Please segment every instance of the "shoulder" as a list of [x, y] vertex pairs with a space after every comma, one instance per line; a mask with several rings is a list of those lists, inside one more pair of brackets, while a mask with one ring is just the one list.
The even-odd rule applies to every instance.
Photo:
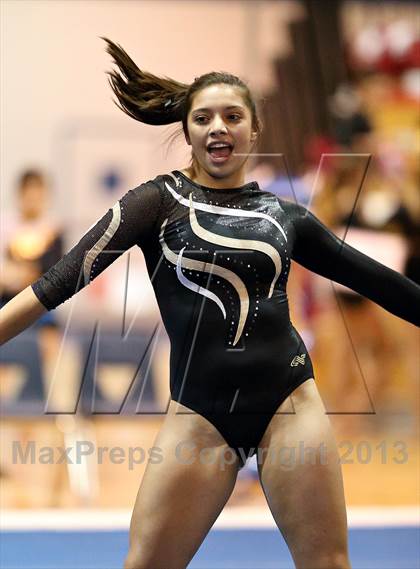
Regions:
[[165, 184], [166, 183], [179, 184], [179, 182], [176, 176], [171, 172], [165, 172], [167, 173], [163, 173], [159, 174], [152, 179], [145, 183], [154, 185], [159, 188], [164, 190]]
[[135, 188], [133, 190], [137, 196], [139, 196], [147, 194], [151, 196], [154, 194], [162, 199], [167, 192], [166, 184], [170, 184], [173, 187], [176, 183], [176, 178], [170, 173], [163, 173], [156, 176], [140, 184]]
[[134, 187], [131, 191], [133, 191], [137, 196], [143, 192], [154, 193], [152, 192], [158, 193], [161, 185], [159, 180], [160, 176], [156, 176], [155, 178], [146, 180], [138, 183], [138, 185]]
[[164, 175], [159, 175], [155, 177], [139, 183], [138, 185], [131, 189], [124, 195], [120, 201], [125, 202], [127, 205], [143, 207], [147, 204], [157, 206], [161, 206], [163, 199], [163, 188], [164, 181], [163, 179]]
[[144, 219], [145, 217], [155, 220], [155, 227], [160, 226], [162, 222], [170, 213], [173, 203], [173, 193], [177, 191], [175, 185], [174, 176], [169, 173], [162, 173], [141, 183], [130, 191], [122, 198], [121, 209], [130, 210], [131, 215], [136, 215], [140, 216]]
[[328, 230], [326, 226], [322, 223], [318, 217], [314, 214], [305, 206], [295, 201], [279, 198], [279, 202], [281, 207], [286, 214], [288, 219], [294, 227], [297, 235], [303, 236], [303, 235], [308, 237], [317, 235]]
[[107, 216], [111, 215], [125, 223], [133, 222], [137, 219], [156, 219], [161, 215], [163, 200], [161, 186], [159, 182], [159, 176], [146, 180], [133, 187], [120, 197], [108, 211]]
[[279, 196], [278, 194], [271, 191], [267, 189], [261, 188], [257, 182], [256, 185], [258, 195], [268, 198], [277, 202], [281, 209], [285, 211], [286, 213], [295, 215], [302, 214], [307, 211], [305, 207], [299, 203], [293, 200], [293, 197], [287, 199]]
[[282, 209], [288, 216], [292, 222], [298, 221], [308, 216], [309, 210], [304, 206], [298, 202], [278, 197], [277, 197], [279, 204]]
[[149, 214], [154, 216], [161, 215], [167, 210], [168, 204], [168, 186], [174, 187], [174, 177], [169, 173], [163, 173], [140, 183], [125, 193], [114, 206], [115, 208], [119, 203], [119, 209], [122, 210]]

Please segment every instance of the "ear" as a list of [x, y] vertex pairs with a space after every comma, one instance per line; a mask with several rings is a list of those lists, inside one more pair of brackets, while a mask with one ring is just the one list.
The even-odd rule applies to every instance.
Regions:
[[258, 132], [255, 130], [254, 129], [251, 133], [251, 137], [250, 140], [251, 142], [255, 142], [255, 140], [256, 140], [258, 136]]

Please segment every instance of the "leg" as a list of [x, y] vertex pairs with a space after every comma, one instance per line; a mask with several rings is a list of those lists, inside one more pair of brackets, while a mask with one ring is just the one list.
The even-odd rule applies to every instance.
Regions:
[[[212, 424], [200, 415], [192, 413], [185, 407], [171, 400], [169, 412], [155, 442], [161, 460], [149, 461], [137, 497], [130, 526], [130, 549], [125, 565], [125, 569], [184, 569], [195, 553], [218, 516], [234, 488], [238, 470], [238, 459]], [[197, 456], [201, 449], [210, 449], [201, 458]], [[225, 453], [229, 459], [221, 467], [221, 460]], [[175, 414], [177, 406], [183, 414]]]
[[275, 520], [286, 541], [298, 569], [350, 569], [347, 548], [347, 523], [341, 470], [338, 453], [329, 420], [313, 379], [309, 379], [297, 388], [290, 397], [279, 408], [277, 413], [272, 419], [260, 444], [262, 450], [259, 461], [259, 471], [261, 483], [269, 506]]

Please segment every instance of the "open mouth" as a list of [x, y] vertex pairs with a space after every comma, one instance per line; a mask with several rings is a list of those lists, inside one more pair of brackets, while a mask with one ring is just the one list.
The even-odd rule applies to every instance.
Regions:
[[233, 145], [226, 143], [214, 142], [207, 145], [207, 151], [211, 157], [212, 161], [219, 163], [220, 162], [225, 162], [229, 158], [232, 153], [233, 149]]

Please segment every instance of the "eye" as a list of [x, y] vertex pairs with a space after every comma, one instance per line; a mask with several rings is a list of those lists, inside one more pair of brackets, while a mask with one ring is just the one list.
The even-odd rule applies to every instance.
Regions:
[[207, 119], [207, 117], [199, 115], [199, 116], [194, 117], [194, 121], [200, 124], [204, 124], [204, 123]]
[[236, 121], [240, 119], [242, 117], [239, 114], [233, 113], [229, 115], [229, 118], [232, 119]]

